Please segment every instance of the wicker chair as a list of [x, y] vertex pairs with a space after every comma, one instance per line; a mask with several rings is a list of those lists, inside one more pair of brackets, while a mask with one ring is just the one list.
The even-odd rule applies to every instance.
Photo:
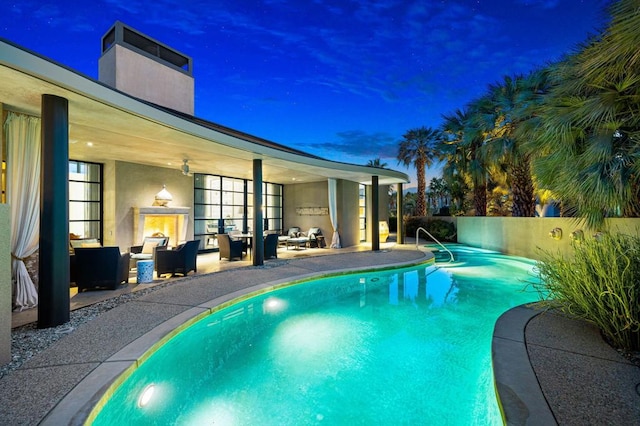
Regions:
[[279, 240], [277, 234], [267, 234], [264, 239], [264, 259], [277, 258], [277, 251]]
[[218, 239], [219, 253], [220, 259], [225, 258], [231, 261], [235, 258], [239, 258], [242, 259], [243, 255], [243, 242], [239, 240], [232, 240], [228, 234], [218, 234], [217, 239]]
[[173, 250], [160, 250], [156, 251], [156, 271], [158, 276], [169, 274], [173, 275], [178, 274], [185, 276], [191, 271], [197, 272], [197, 256], [200, 240], [192, 240], [184, 243]]
[[81, 248], [79, 247], [74, 249], [73, 270], [71, 275], [74, 277], [79, 292], [88, 289], [100, 288], [117, 289], [121, 283], [128, 282], [129, 274], [129, 253], [121, 254], [119, 247], [109, 247]]

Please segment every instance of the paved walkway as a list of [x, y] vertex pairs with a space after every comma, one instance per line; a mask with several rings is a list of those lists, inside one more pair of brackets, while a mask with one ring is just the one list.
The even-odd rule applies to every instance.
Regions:
[[640, 425], [640, 368], [626, 359], [604, 341], [596, 327], [583, 321], [572, 319], [552, 311], [543, 312], [527, 306], [520, 306], [508, 311], [500, 317], [496, 324], [492, 346], [494, 374], [496, 387], [505, 417], [509, 425], [616, 425], [635, 426]]

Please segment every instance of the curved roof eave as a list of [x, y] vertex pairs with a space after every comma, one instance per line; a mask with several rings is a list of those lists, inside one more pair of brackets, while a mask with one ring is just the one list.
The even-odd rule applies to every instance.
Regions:
[[131, 96], [115, 89], [56, 62], [0, 38], [0, 64], [101, 104], [106, 105], [124, 112], [214, 144], [222, 145], [237, 153], [237, 158], [260, 158], [264, 160], [273, 160], [294, 170], [302, 166], [311, 168], [315, 174], [329, 178], [346, 179], [366, 184], [371, 182], [371, 176], [378, 175], [380, 184], [408, 183], [409, 179], [407, 174], [395, 170], [371, 167], [328, 160], [300, 151], [199, 118], [167, 109]]

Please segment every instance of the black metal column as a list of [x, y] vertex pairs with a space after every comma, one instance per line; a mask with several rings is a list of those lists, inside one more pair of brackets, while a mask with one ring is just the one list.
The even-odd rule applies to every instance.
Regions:
[[41, 155], [42, 159], [41, 172], [40, 238], [39, 247], [39, 285], [38, 328], [52, 327], [66, 323], [70, 318], [70, 281], [68, 240], [69, 236], [68, 149], [68, 100], [57, 96], [44, 94], [42, 98], [41, 117]]
[[253, 252], [253, 265], [256, 266], [263, 265], [264, 261], [264, 245], [263, 234], [264, 230], [263, 217], [263, 193], [262, 189], [263, 185], [262, 176], [262, 161], [259, 159], [253, 159], [253, 206], [254, 210], [253, 225], [252, 254]]
[[372, 251], [380, 251], [379, 210], [379, 176], [372, 176], [371, 200], [372, 210], [372, 231]]
[[397, 244], [404, 244], [405, 240], [403, 214], [404, 210], [403, 199], [403, 184], [398, 182], [397, 186], [396, 201], [396, 240]]

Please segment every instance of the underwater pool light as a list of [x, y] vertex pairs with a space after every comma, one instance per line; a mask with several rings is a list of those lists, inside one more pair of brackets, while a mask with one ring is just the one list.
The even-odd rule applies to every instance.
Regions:
[[153, 384], [149, 384], [151, 385], [146, 386], [144, 390], [142, 392], [138, 400], [138, 406], [141, 408], [145, 407], [150, 401], [153, 396], [155, 389], [155, 385]]

